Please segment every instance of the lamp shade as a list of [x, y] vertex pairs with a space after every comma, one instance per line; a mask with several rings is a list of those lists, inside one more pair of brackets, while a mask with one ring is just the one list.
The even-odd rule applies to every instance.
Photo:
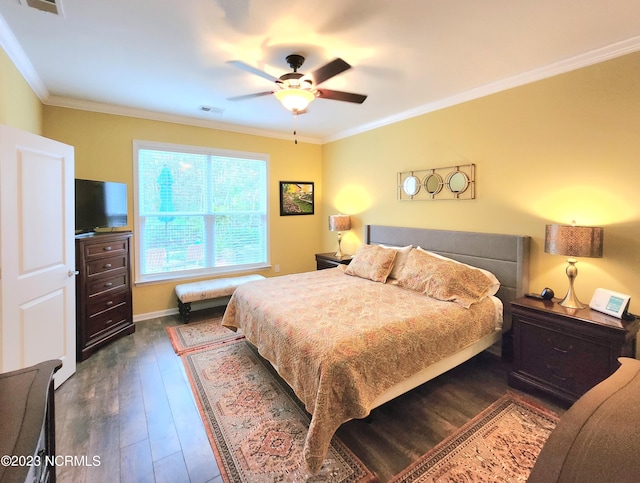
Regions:
[[351, 229], [351, 223], [349, 215], [329, 215], [329, 231], [345, 231]]
[[572, 257], [582, 257], [599, 258], [603, 256], [603, 227], [592, 227], [568, 225], [561, 225], [553, 224], [551, 225], [546, 225], [545, 242], [545, 253], [564, 255]]
[[305, 110], [311, 102], [315, 99], [315, 95], [311, 91], [299, 88], [284, 88], [274, 93], [276, 97], [286, 109], [296, 112]]

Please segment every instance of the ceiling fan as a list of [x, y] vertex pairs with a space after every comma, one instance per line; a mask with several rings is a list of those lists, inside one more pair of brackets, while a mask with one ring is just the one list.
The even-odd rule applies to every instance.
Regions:
[[297, 71], [303, 65], [305, 58], [297, 53], [286, 56], [286, 61], [294, 72], [287, 73], [277, 78], [241, 61], [228, 62], [244, 70], [262, 77], [277, 84], [275, 90], [233, 97], [227, 100], [239, 101], [273, 94], [282, 104], [286, 108], [296, 114], [304, 112], [307, 107], [316, 97], [361, 104], [366, 100], [366, 95], [352, 93], [320, 88], [318, 86], [329, 79], [351, 68], [349, 64], [342, 59], [338, 58], [318, 68], [308, 75], [303, 74]]

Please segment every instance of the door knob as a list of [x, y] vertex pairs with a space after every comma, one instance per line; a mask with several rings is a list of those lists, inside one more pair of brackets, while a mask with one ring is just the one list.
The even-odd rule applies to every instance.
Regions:
[[68, 273], [68, 277], [72, 277], [78, 275], [79, 273], [79, 271], [75, 270], [69, 270]]

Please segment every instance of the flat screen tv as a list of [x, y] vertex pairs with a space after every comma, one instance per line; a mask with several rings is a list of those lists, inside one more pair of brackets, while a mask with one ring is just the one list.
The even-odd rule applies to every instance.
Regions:
[[127, 226], [127, 185], [123, 183], [99, 181], [80, 179], [75, 179], [75, 225], [76, 233], [83, 233], [92, 232], [99, 228], [112, 228]]

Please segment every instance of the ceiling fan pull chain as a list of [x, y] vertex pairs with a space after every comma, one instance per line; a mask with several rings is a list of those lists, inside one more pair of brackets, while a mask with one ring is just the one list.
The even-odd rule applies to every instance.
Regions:
[[294, 111], [294, 129], [293, 133], [294, 137], [294, 144], [298, 145], [297, 134], [297, 113], [298, 112]]

